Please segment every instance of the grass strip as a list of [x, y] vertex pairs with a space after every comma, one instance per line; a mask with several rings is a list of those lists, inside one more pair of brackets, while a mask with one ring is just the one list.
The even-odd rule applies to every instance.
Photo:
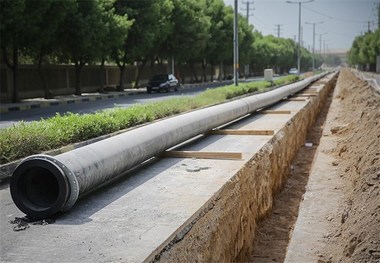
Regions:
[[[132, 127], [159, 119], [202, 107], [214, 105], [242, 95], [265, 90], [271, 87], [271, 83], [263, 81], [257, 82], [242, 83], [237, 86], [232, 85], [213, 89], [209, 89], [195, 96], [186, 96], [179, 98], [170, 99], [158, 102], [143, 104], [137, 104], [128, 108], [116, 108], [108, 110], [103, 110], [93, 114], [86, 114], [82, 115], [70, 113], [62, 115], [58, 114], [54, 117], [33, 122], [21, 122], [11, 127], [0, 130], [0, 148], [1, 164], [7, 163], [27, 156], [58, 148], [67, 145], [83, 141]], [[298, 76], [285, 76], [274, 81], [274, 86], [283, 85], [294, 82], [298, 80]]]

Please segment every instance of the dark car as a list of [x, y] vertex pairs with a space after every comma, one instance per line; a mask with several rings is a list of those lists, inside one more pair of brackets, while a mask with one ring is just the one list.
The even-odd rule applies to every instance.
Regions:
[[152, 77], [149, 81], [147, 85], [147, 93], [151, 93], [152, 91], [156, 91], [160, 92], [161, 91], [169, 92], [171, 90], [178, 91], [179, 87], [180, 89], [180, 84], [177, 78], [172, 74], [160, 74]]

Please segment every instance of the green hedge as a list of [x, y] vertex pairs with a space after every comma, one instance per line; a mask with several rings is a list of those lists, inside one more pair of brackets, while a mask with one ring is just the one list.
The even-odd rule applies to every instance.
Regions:
[[[241, 83], [238, 87], [232, 85], [213, 89], [209, 89], [196, 96], [170, 99], [158, 102], [144, 104], [140, 104], [127, 108], [119, 108], [100, 111], [94, 114], [88, 114], [82, 115], [69, 113], [62, 115], [58, 114], [51, 118], [29, 123], [22, 122], [18, 124], [0, 131], [0, 152], [2, 164], [28, 156], [64, 146], [70, 144], [83, 141], [103, 135], [111, 133], [162, 118], [201, 107], [212, 105], [224, 102], [229, 99], [239, 96], [257, 91], [263, 91], [271, 86], [271, 83], [262, 81], [262, 82]], [[298, 80], [298, 76], [287, 76], [276, 80], [275, 85], [284, 85]]]

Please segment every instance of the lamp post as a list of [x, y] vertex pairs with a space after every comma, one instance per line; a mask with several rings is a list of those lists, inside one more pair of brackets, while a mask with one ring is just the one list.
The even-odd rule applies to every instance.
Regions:
[[313, 25], [313, 50], [312, 54], [313, 52], [312, 66], [313, 72], [315, 69], [315, 27], [316, 25], [324, 23], [324, 21], [319, 21], [321, 22], [313, 22], [315, 23], [306, 22], [306, 24]]
[[299, 18], [298, 35], [298, 42], [297, 59], [297, 64], [298, 72], [300, 75], [301, 59], [300, 51], [301, 43], [301, 5], [304, 4], [309, 3], [315, 1], [313, 0], [308, 0], [306, 1], [286, 1], [286, 3], [293, 4], [298, 4], [299, 6]]
[[238, 0], [234, 0], [234, 35], [233, 39], [234, 49], [234, 82], [235, 86], [238, 86], [239, 70], [239, 57], [238, 44], [239, 46], [238, 39]]

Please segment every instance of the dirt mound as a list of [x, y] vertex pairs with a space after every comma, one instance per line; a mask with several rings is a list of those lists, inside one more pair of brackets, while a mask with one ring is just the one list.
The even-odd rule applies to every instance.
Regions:
[[348, 70], [342, 70], [337, 85], [340, 85], [341, 92], [338, 96], [341, 100], [341, 113], [336, 122], [345, 125], [334, 127], [331, 131], [339, 136], [339, 141], [334, 152], [338, 160], [339, 175], [345, 179], [345, 193], [346, 201], [341, 216], [341, 224], [334, 234], [328, 247], [331, 262], [380, 262], [380, 94], [373, 90], [368, 83], [357, 78]]

